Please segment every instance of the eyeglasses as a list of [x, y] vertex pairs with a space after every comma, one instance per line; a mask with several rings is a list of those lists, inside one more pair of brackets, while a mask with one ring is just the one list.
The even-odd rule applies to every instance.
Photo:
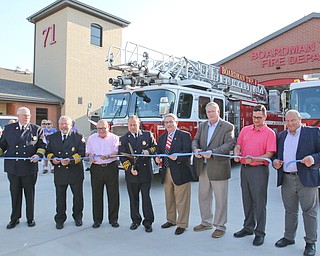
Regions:
[[264, 117], [260, 116], [252, 116], [253, 119], [257, 119], [260, 120]]
[[51, 125], [53, 123], [41, 123], [41, 125]]

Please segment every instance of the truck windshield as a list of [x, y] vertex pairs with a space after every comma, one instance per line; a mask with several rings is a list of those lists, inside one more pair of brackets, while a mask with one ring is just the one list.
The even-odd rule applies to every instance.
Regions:
[[101, 118], [106, 119], [120, 118], [124, 118], [126, 116], [128, 108], [130, 96], [130, 93], [119, 93], [117, 94], [107, 94], [102, 108]]
[[290, 100], [291, 98], [290, 104], [290, 108], [298, 110], [300, 112], [302, 119], [319, 119], [320, 117], [320, 87], [310, 87], [312, 88], [307, 88], [292, 90], [291, 93]]
[[175, 95], [172, 91], [159, 89], [160, 90], [142, 91], [138, 91], [133, 93], [131, 103], [130, 101], [129, 115], [133, 115], [134, 114], [140, 117], [161, 117], [159, 111], [160, 99], [163, 98], [167, 98], [168, 100], [168, 109], [169, 113], [172, 113], [174, 109]]

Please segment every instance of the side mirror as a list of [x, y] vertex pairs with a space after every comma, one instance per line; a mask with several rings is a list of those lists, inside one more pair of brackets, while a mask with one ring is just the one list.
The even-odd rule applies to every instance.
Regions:
[[288, 90], [284, 90], [281, 94], [281, 102], [283, 111], [287, 109], [288, 107], [289, 99], [289, 95], [290, 91]]
[[159, 109], [159, 114], [163, 116], [164, 115], [168, 114], [169, 112], [169, 106], [170, 108], [168, 97], [162, 97], [160, 98]]

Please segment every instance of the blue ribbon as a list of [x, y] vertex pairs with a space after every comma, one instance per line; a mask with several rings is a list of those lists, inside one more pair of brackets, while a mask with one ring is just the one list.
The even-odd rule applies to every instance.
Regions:
[[[195, 153], [191, 152], [193, 153], [175, 153], [168, 155], [170, 154], [157, 154], [153, 155], [141, 154], [130, 154], [134, 157], [156, 157], [183, 156], [200, 155], [209, 154], [213, 156], [224, 157], [232, 159], [237, 158], [239, 158], [244, 159], [249, 157], [242, 156], [238, 156], [222, 154], [213, 153], [205, 152], [199, 152]], [[37, 161], [45, 160], [49, 160], [49, 159], [45, 157], [41, 158], [21, 157], [2, 157], [2, 159], [11, 160], [39, 160]], [[84, 160], [92, 158], [97, 158], [105, 155], [94, 155], [96, 156], [91, 156], [76, 158], [70, 158], [70, 160]], [[272, 164], [272, 161], [268, 158], [258, 158], [262, 161], [266, 161], [270, 164]], [[111, 159], [112, 158], [120, 157], [126, 155], [117, 154], [119, 155], [112, 155]], [[66, 159], [64, 158], [54, 158], [60, 161]], [[287, 165], [291, 163], [292, 161], [287, 164]], [[296, 160], [299, 161], [301, 160]]]
[[286, 169], [287, 169], [289, 165], [294, 163], [301, 162], [301, 160], [291, 160], [293, 161], [289, 161], [286, 165]]

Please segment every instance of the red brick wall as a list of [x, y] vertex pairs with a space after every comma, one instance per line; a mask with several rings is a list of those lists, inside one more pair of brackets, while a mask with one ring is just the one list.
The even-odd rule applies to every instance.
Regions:
[[47, 108], [48, 110], [48, 119], [53, 121], [53, 127], [56, 128], [58, 127], [58, 120], [61, 114], [61, 110], [60, 106], [54, 105], [43, 104], [27, 103], [20, 102], [17, 102], [13, 103], [7, 103], [7, 114], [10, 115], [16, 115], [18, 107], [26, 107], [30, 109], [31, 113], [31, 123], [36, 123], [36, 108]]
[[[315, 43], [315, 51], [309, 53], [314, 54], [320, 54], [320, 19], [314, 18], [274, 38], [230, 61], [222, 65], [235, 71], [256, 79], [261, 83], [266, 81], [285, 78], [302, 79], [303, 74], [320, 73], [320, 61], [316, 60], [312, 62], [311, 60], [306, 63], [296, 64], [288, 64], [287, 58], [290, 56], [283, 56], [286, 58], [285, 65], [279, 66], [280, 69], [275, 68], [279, 65], [275, 65], [271, 67], [262, 67], [261, 59], [252, 60], [250, 55], [254, 52], [271, 50], [287, 46], [301, 45], [305, 45], [309, 43]], [[266, 60], [269, 58], [265, 58], [262, 60]]]

